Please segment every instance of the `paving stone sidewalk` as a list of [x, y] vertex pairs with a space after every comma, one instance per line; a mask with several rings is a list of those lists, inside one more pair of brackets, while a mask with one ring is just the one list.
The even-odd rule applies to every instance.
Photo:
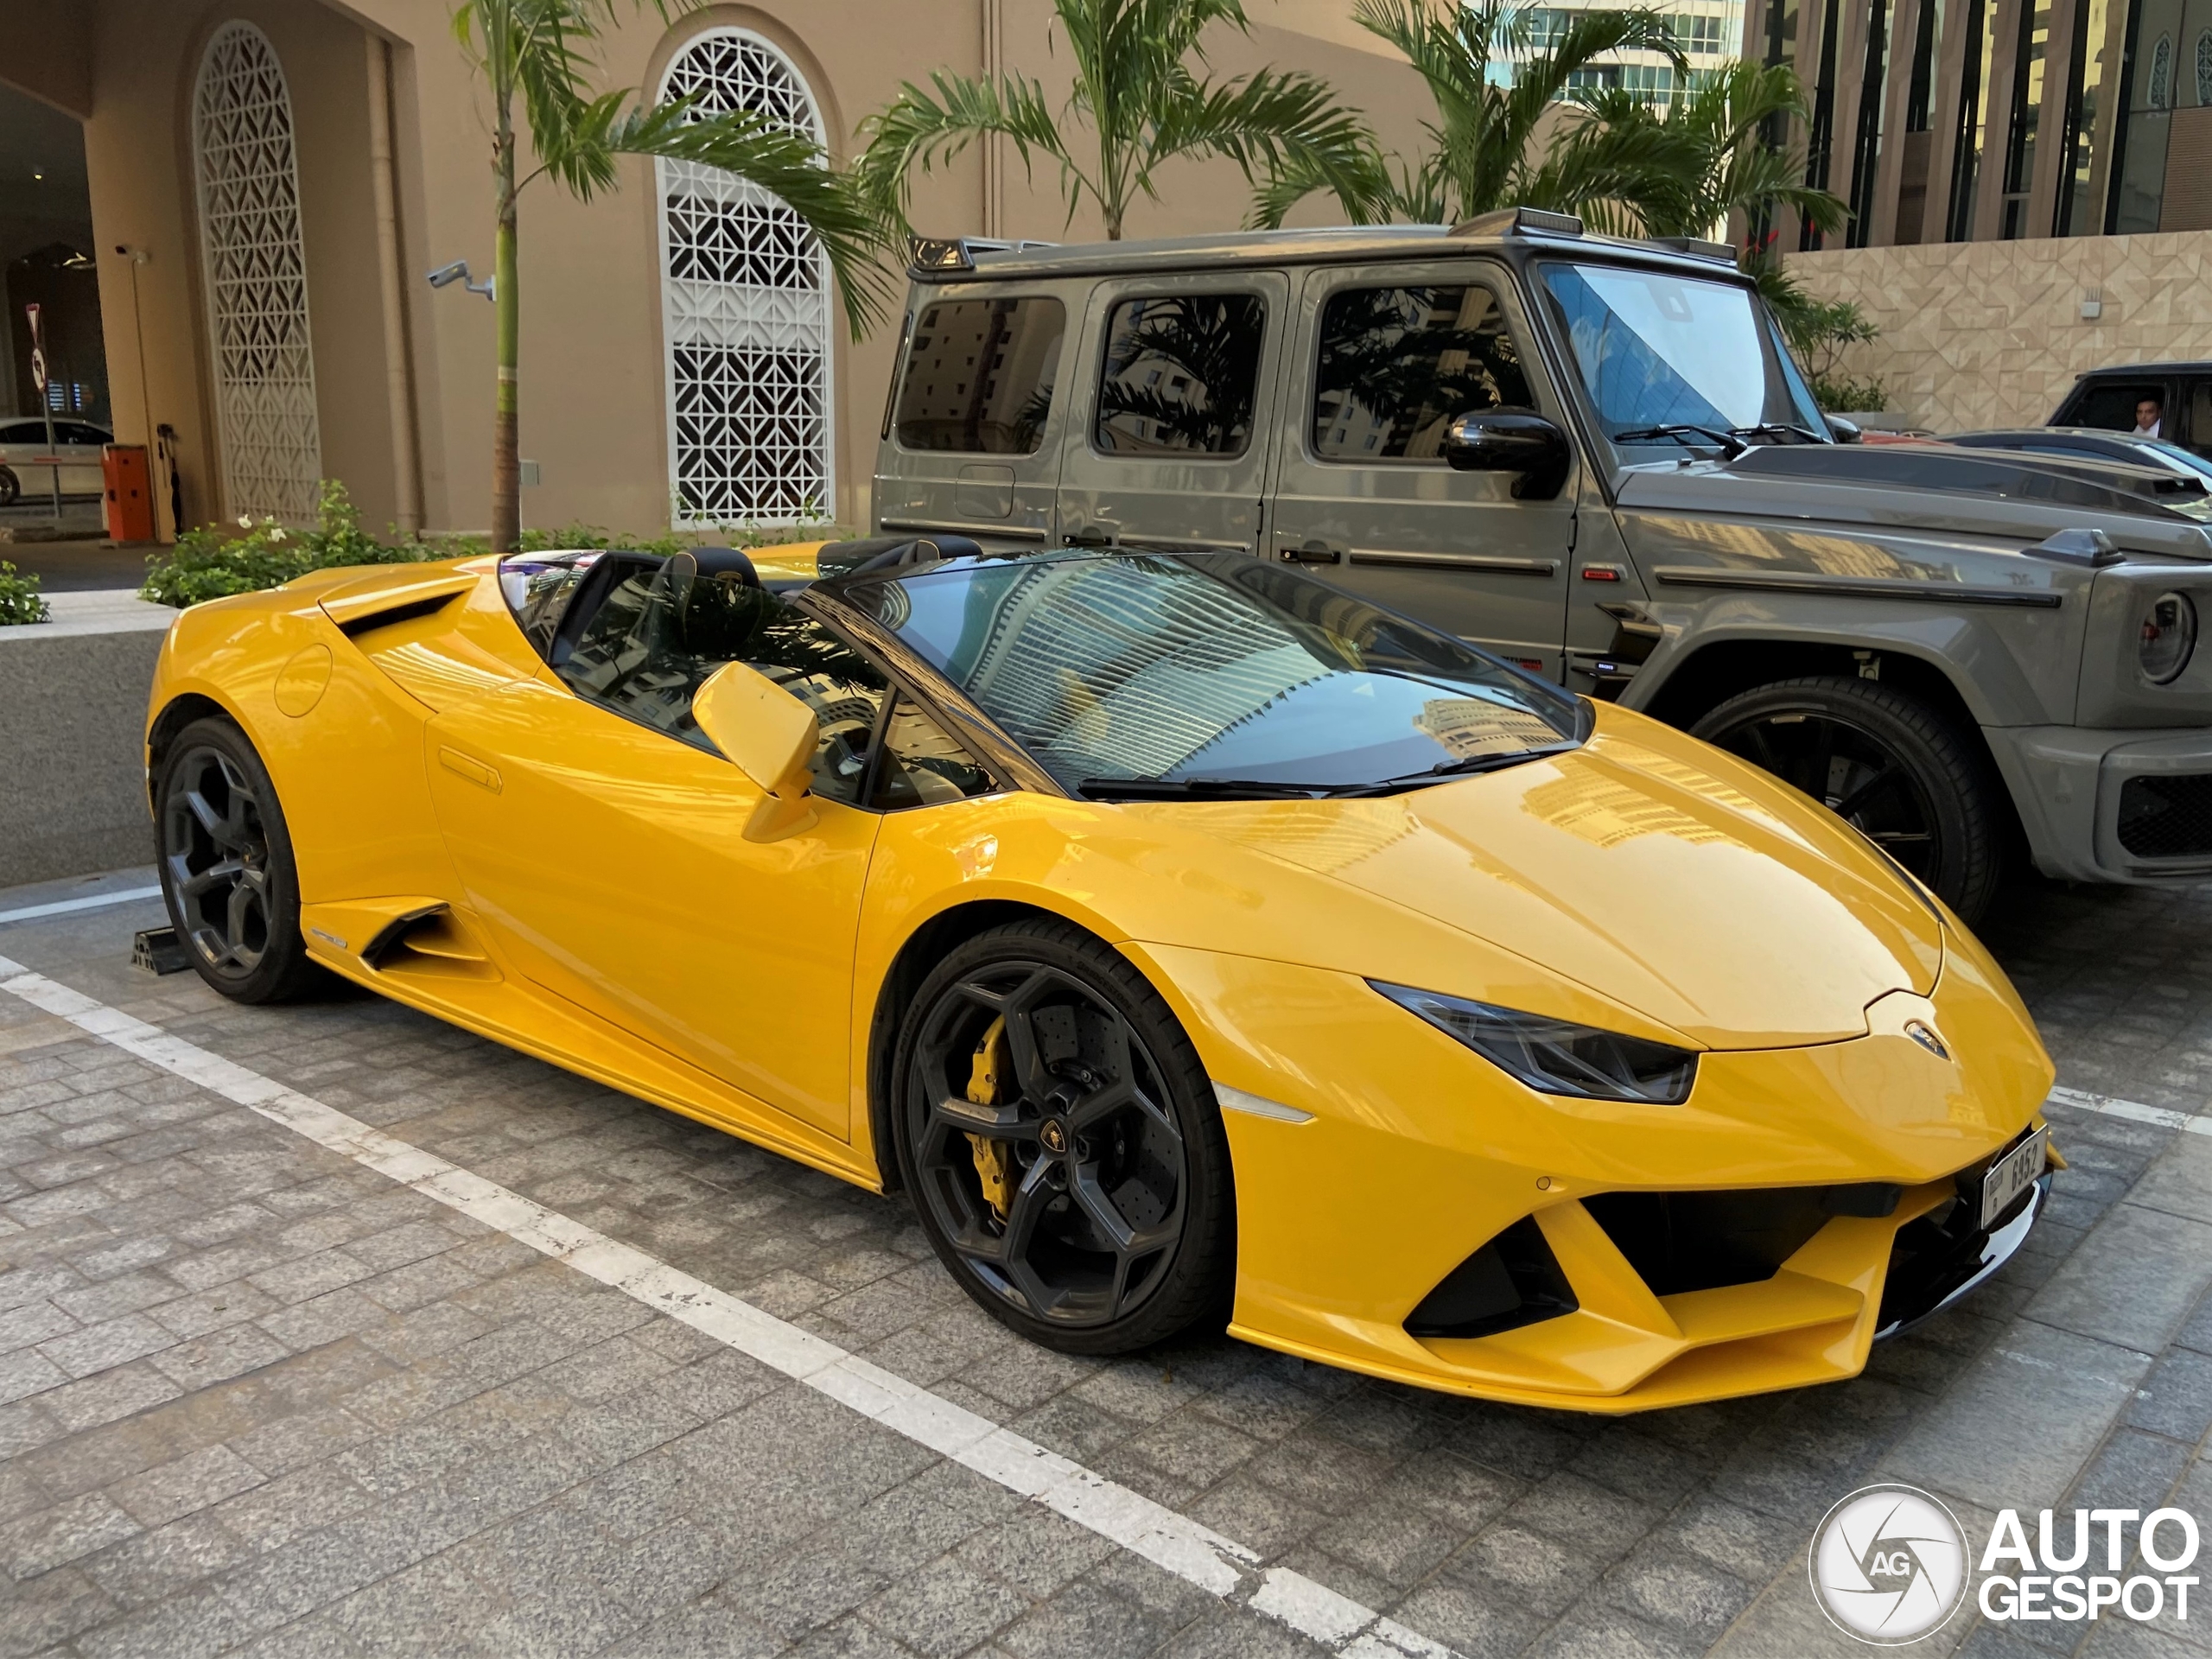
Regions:
[[[296, 1135], [0, 995], [0, 1655], [1319, 1655], [1281, 1626], [1214, 1599], [673, 1321]], [[2063, 1108], [2052, 1114], [2071, 1166], [2029, 1251], [1967, 1305], [1882, 1348], [1853, 1383], [1618, 1421], [1494, 1407], [1382, 1385], [1214, 1338], [1120, 1363], [1067, 1359], [1016, 1343], [951, 1287], [904, 1208], [364, 995], [274, 1011], [232, 1008], [184, 976], [156, 980], [127, 966], [130, 932], [159, 919], [141, 903], [0, 927], [3, 954], [671, 1262], [1293, 1567], [1467, 1656], [1864, 1653], [1825, 1623], [1805, 1586], [1804, 1545], [1828, 1505], [1869, 1479], [1904, 1479], [1944, 1496], [1980, 1538], [1997, 1507], [2186, 1507], [2212, 1532], [2212, 1479], [2202, 1459], [2212, 1406], [2212, 1138]], [[2027, 887], [2011, 893], [1987, 935], [2030, 999], [2069, 1086], [2190, 1112], [2212, 1097], [2212, 888], [2144, 894]], [[1962, 1615], [1920, 1652], [2212, 1655], [2212, 1613], [2183, 1624], [1995, 1626]], [[60, 887], [0, 894], [0, 910], [63, 893]]]

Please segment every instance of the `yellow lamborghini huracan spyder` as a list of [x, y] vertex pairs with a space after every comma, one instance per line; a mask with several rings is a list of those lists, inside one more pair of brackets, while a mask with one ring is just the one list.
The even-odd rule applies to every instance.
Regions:
[[947, 539], [657, 556], [588, 551], [327, 573], [182, 613], [161, 654], [146, 741], [162, 875], [173, 920], [208, 982], [242, 1001], [296, 995], [326, 971], [874, 1189], [904, 1189], [950, 1271], [985, 1309], [1033, 1340], [1075, 1352], [1125, 1352], [1210, 1319], [1254, 1342], [1408, 1383], [1548, 1406], [1622, 1412], [1854, 1376], [1873, 1341], [1963, 1295], [2018, 1248], [2048, 1193], [2048, 1058], [2005, 976], [1952, 917], [1846, 823], [1765, 774], [1637, 715], [1577, 699], [1407, 620], [1249, 555], [1077, 549], [1000, 556]]

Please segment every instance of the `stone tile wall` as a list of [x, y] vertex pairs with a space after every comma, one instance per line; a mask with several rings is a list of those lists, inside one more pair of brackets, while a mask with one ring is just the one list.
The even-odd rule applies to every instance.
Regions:
[[[2150, 235], [1942, 245], [1826, 251], [1791, 256], [1789, 267], [1818, 298], [1855, 301], [1882, 332], [1877, 341], [1849, 350], [1841, 366], [1856, 378], [1880, 378], [1891, 390], [1891, 406], [1938, 432], [2044, 422], [2080, 372], [2107, 365], [2212, 356], [2212, 231]], [[2101, 315], [2093, 322], [2081, 317], [2082, 302], [2094, 293], [2101, 296]]]

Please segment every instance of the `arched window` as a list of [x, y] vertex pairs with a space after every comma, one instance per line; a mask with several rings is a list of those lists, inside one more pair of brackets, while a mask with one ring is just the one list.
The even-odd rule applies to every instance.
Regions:
[[[683, 528], [827, 518], [834, 511], [830, 368], [830, 273], [821, 247], [797, 214], [771, 194], [713, 168], [663, 159], [658, 161], [672, 523]], [[660, 92], [664, 100], [692, 96], [703, 113], [744, 108], [823, 143], [823, 128], [812, 96], [793, 64], [762, 37], [736, 28], [715, 28], [691, 41], [671, 62]]]
[[2170, 35], [2161, 35], [2152, 50], [2148, 86], [2148, 106], [2152, 109], [2166, 109], [2171, 106], [2171, 75], [2172, 42]]
[[2197, 104], [2201, 106], [2212, 106], [2212, 28], [2200, 32], [2196, 43], [2194, 54]]
[[195, 87], [193, 133], [195, 179], [226, 512], [307, 522], [316, 514], [321, 457], [291, 107], [283, 69], [268, 39], [251, 23], [233, 21], [219, 28], [207, 47]]

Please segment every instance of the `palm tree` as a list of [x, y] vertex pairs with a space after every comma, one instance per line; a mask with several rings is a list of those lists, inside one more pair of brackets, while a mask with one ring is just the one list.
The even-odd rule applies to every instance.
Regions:
[[[596, 45], [625, 10], [641, 11], [648, 0], [461, 0], [450, 16], [453, 33], [490, 90], [494, 183], [498, 383], [493, 445], [492, 546], [496, 552], [512, 550], [519, 532], [518, 197], [531, 182], [547, 176], [582, 201], [616, 184], [618, 156], [665, 156], [722, 168], [775, 194], [806, 224], [827, 253], [855, 338], [882, 313], [886, 281], [873, 258], [886, 239], [880, 223], [810, 139], [744, 110], [708, 116], [685, 100], [655, 105], [627, 89], [592, 96], [587, 90]], [[518, 178], [518, 100], [537, 165]], [[649, 0], [661, 19], [696, 8], [701, 0]]]
[[1802, 149], [1774, 143], [1770, 135], [1808, 115], [1804, 91], [1789, 67], [1738, 60], [1719, 69], [1662, 116], [1611, 90], [1588, 100], [1595, 118], [1625, 130], [1642, 122], [1674, 153], [1654, 174], [1633, 204], [1640, 233], [1710, 238], [1741, 224], [1748, 236], [1742, 260], [1800, 359], [1808, 362], [1829, 359], [1837, 346], [1872, 336], [1856, 308], [1824, 306], [1808, 296], [1785, 270], [1777, 252], [1778, 237], [1766, 228], [1777, 217], [1834, 233], [1848, 220], [1847, 204], [1829, 192], [1806, 184]]
[[1774, 143], [1769, 135], [1808, 115], [1803, 90], [1789, 67], [1737, 60], [1701, 78], [1663, 113], [1615, 88], [1597, 92], [1584, 100], [1594, 118], [1624, 130], [1643, 122], [1674, 152], [1641, 189], [1633, 207], [1644, 234], [1707, 238], [1722, 234], [1738, 213], [1751, 226], [1760, 226], [1779, 209], [1828, 233], [1840, 230], [1848, 215], [1841, 199], [1807, 184], [1802, 151]]
[[1294, 165], [1319, 188], [1340, 192], [1363, 185], [1374, 175], [1369, 140], [1357, 116], [1338, 106], [1326, 83], [1302, 73], [1271, 71], [1216, 80], [1192, 69], [1206, 63], [1199, 37], [1213, 23], [1249, 30], [1241, 0], [1052, 0], [1055, 34], [1065, 36], [1077, 72], [1069, 96], [1055, 111], [1040, 82], [1013, 73], [993, 79], [935, 73], [928, 92], [908, 81], [889, 105], [862, 124], [869, 141], [855, 170], [885, 218], [904, 226], [913, 174], [951, 159], [977, 140], [996, 134], [1010, 141], [1027, 168], [1040, 156], [1058, 164], [1070, 220], [1085, 199], [1097, 206], [1109, 239], [1122, 239], [1129, 210], [1140, 196], [1157, 199], [1155, 171], [1173, 158], [1228, 156], [1247, 172]]
[[[1325, 180], [1288, 159], [1255, 198], [1254, 223], [1277, 226], [1294, 203], [1319, 188], [1330, 188], [1357, 219], [1454, 224], [1504, 207], [1525, 206], [1584, 214], [1608, 223], [1671, 157], [1672, 148], [1647, 119], [1624, 124], [1602, 120], [1578, 105], [1560, 103], [1575, 75], [1610, 54], [1627, 48], [1658, 52], [1681, 72], [1686, 59], [1664, 16], [1643, 9], [1549, 13], [1549, 38], [1539, 41], [1535, 11], [1492, 0], [1465, 7], [1442, 0], [1356, 0], [1355, 21], [1399, 49], [1429, 87], [1436, 118], [1424, 124], [1431, 148], [1418, 162], [1365, 149], [1372, 169], [1365, 179]], [[1494, 56], [1510, 65], [1510, 80], [1502, 86], [1491, 74]], [[1557, 124], [1547, 143], [1540, 137], [1548, 117]]]

